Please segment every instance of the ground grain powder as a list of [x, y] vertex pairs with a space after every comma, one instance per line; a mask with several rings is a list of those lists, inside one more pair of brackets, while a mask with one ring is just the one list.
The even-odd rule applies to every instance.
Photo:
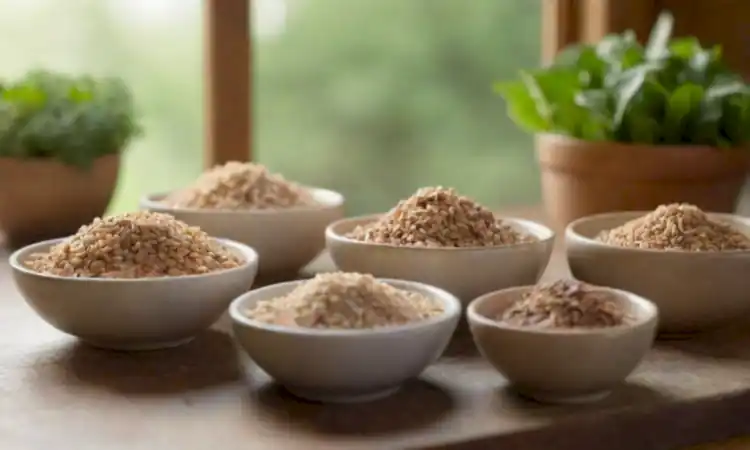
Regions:
[[728, 224], [713, 220], [704, 212], [693, 204], [676, 204], [662, 205], [652, 212], [644, 216], [628, 222], [621, 226], [601, 233], [597, 236], [597, 240], [615, 246], [646, 249], [663, 250], [691, 251], [696, 252], [750, 250], [750, 238]]
[[142, 211], [122, 214], [96, 219], [90, 224], [80, 228], [77, 233], [54, 246], [48, 252], [32, 255], [25, 265], [36, 272], [69, 277], [114, 278], [134, 278], [194, 275], [238, 267], [242, 262], [238, 257], [212, 239], [197, 227], [191, 227], [169, 215]]
[[171, 206], [180, 208], [234, 210], [261, 209], [279, 209], [315, 205], [314, 199], [308, 190], [297, 184], [286, 180], [281, 175], [272, 173], [265, 167], [259, 164], [234, 162], [229, 162], [223, 165], [217, 166], [203, 173], [194, 184], [170, 194], [164, 201]]
[[354, 273], [333, 272], [321, 274], [301, 284], [288, 294], [284, 296], [265, 301], [261, 301], [247, 312], [248, 317], [265, 323], [288, 326], [325, 329], [367, 329], [407, 324], [430, 318], [443, 313], [443, 307], [438, 301], [418, 293], [399, 289], [377, 280], [370, 275]]
[[454, 189], [447, 189], [440, 187], [428, 187], [420, 189], [412, 196], [399, 202], [393, 209], [372, 224], [358, 227], [347, 236], [360, 241], [401, 246], [441, 247], [476, 247], [503, 246], [536, 241], [535, 237], [517, 231], [496, 218], [491, 211], [476, 203], [467, 197], [458, 195]]
[[572, 280], [559, 280], [554, 282], [537, 285], [534, 289], [523, 294], [522, 298], [512, 305], [501, 314], [498, 320], [515, 326], [546, 328], [596, 328], [616, 326], [624, 323], [628, 318], [625, 310], [613, 297], [610, 293], [583, 282]]

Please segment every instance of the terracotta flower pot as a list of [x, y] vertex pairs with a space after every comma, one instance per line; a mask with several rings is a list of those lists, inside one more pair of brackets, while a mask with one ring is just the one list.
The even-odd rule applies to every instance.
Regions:
[[104, 213], [110, 201], [117, 182], [120, 160], [119, 155], [114, 154], [99, 158], [88, 171], [69, 166], [55, 160], [47, 159], [28, 159], [0, 158], [0, 233], [4, 235], [7, 243], [13, 247], [44, 239], [64, 236], [74, 233], [78, 228]]
[[577, 218], [598, 213], [627, 210], [651, 210], [661, 204], [677, 202], [688, 202], [708, 211], [730, 213], [734, 211], [750, 165], [750, 151], [693, 146], [668, 146], [636, 145], [613, 142], [590, 142], [554, 135], [538, 135], [537, 140], [537, 157], [541, 170], [542, 192], [545, 205], [550, 218], [562, 226]]

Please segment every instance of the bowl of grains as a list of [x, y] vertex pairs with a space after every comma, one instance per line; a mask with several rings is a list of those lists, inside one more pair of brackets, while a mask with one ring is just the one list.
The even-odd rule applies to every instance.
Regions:
[[210, 235], [229, 239], [249, 245], [257, 251], [260, 257], [259, 276], [267, 279], [292, 278], [321, 252], [325, 246], [324, 231], [327, 225], [343, 217], [344, 200], [342, 195], [328, 190], [303, 186], [284, 179], [281, 175], [272, 173], [262, 165], [250, 163], [230, 162], [206, 171], [191, 185], [170, 193], [150, 195], [141, 200], [141, 209], [170, 214], [187, 223], [199, 227]]
[[657, 307], [651, 302], [635, 294], [615, 289], [596, 286], [573, 280], [559, 280], [554, 282], [502, 290], [487, 294], [471, 302], [466, 312], [473, 338], [482, 355], [507, 379], [511, 387], [520, 394], [543, 402], [556, 403], [578, 403], [602, 399], [629, 376], [651, 347], [655, 336], [658, 318]]
[[371, 400], [385, 396], [397, 390], [404, 381], [417, 376], [443, 353], [457, 325], [462, 307], [458, 299], [446, 291], [420, 283], [400, 280], [378, 279], [364, 274], [335, 272], [318, 275], [310, 280], [286, 282], [250, 291], [233, 302], [230, 309], [236, 340], [249, 357], [278, 383], [295, 395], [309, 400], [340, 403]]
[[497, 217], [488, 209], [450, 189], [431, 187], [420, 189], [412, 196], [400, 202], [386, 214], [344, 219], [330, 225], [326, 231], [327, 246], [334, 262], [339, 270], [374, 274], [378, 277], [414, 280], [445, 289], [467, 302], [481, 294], [508, 287], [535, 283], [544, 271], [550, 258], [554, 239], [554, 232], [543, 225], [526, 220]]
[[189, 226], [164, 213], [136, 212], [99, 218], [84, 226], [74, 236], [32, 244], [13, 253], [10, 258], [15, 283], [28, 304], [50, 325], [95, 346], [121, 350], [145, 350], [175, 346], [191, 340], [196, 334], [212, 325], [225, 311], [232, 300], [251, 288], [257, 269], [258, 257], [252, 248], [232, 241], [212, 238], [198, 228]]
[[750, 276], [750, 219], [734, 215], [705, 213], [695, 206], [687, 204], [661, 205], [652, 212], [617, 212], [586, 217], [572, 222], [566, 229], [567, 257], [573, 276], [580, 280], [625, 290], [644, 296], [657, 304], [660, 310], [660, 332], [666, 335], [689, 333], [709, 329], [750, 313]]

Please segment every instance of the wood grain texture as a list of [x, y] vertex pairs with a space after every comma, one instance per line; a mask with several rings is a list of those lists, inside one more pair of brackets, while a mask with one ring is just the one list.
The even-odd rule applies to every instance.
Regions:
[[672, 12], [675, 18], [675, 31], [677, 36], [697, 36], [705, 46], [720, 44], [727, 61], [730, 66], [744, 74], [746, 78], [750, 77], [750, 2], [746, 0], [658, 0], [661, 7]]
[[652, 26], [658, 14], [658, 8], [654, 0], [630, 0], [626, 1], [614, 0], [581, 0], [581, 5], [579, 11], [580, 37], [583, 42], [596, 42], [606, 35], [613, 33], [620, 33], [626, 30], [633, 30], [640, 41], [645, 42], [648, 38]]
[[[470, 449], [492, 448], [578, 450], [599, 449], [606, 440], [608, 450], [668, 449], [750, 433], [750, 390], [750, 335], [735, 330], [657, 346], [634, 375], [608, 399], [598, 404], [575, 407], [547, 406], [521, 400], [506, 388], [505, 381], [477, 355], [464, 327], [459, 331], [444, 358], [392, 397], [368, 404], [341, 406], [310, 404], [291, 398], [251, 362], [237, 354], [229, 336], [226, 317], [192, 343], [176, 349], [133, 354], [101, 351], [88, 347], [42, 323], [14, 290], [7, 265], [2, 261], [0, 273], [0, 449], [29, 450], [53, 448], [65, 450], [145, 450], [169, 448], [200, 449], [382, 449], [417, 448]], [[559, 245], [545, 277], [552, 278], [567, 275], [562, 249]], [[541, 218], [538, 209], [509, 212], [514, 216]], [[711, 450], [736, 450], [750, 441], [737, 441], [733, 447], [706, 447]], [[323, 257], [312, 270], [330, 270], [330, 262]]]
[[542, 36], [541, 40], [542, 46], [542, 59], [545, 64], [551, 62], [559, 51], [579, 40], [579, 18], [580, 0], [544, 0], [542, 4]]
[[686, 450], [746, 450], [750, 449], [750, 437], [741, 437], [721, 442], [706, 444], [692, 447]]
[[207, 167], [233, 160], [246, 161], [251, 158], [251, 88], [252, 84], [249, 0], [205, 0], [205, 38], [204, 46], [205, 68], [205, 128], [206, 132], [205, 163]]

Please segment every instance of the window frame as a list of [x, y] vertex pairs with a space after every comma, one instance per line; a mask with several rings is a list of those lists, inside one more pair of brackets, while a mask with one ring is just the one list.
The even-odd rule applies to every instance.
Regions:
[[[204, 0], [205, 35], [204, 40], [205, 75], [205, 109], [206, 137], [204, 163], [207, 167], [233, 160], [249, 162], [253, 158], [252, 139], [253, 134], [252, 107], [252, 67], [251, 0]], [[542, 52], [543, 62], [550, 61], [558, 51], [570, 44], [578, 41], [589, 42], [595, 41], [607, 34], [633, 28], [642, 40], [646, 39], [650, 28], [656, 18], [661, 1], [651, 0], [542, 0]]]
[[252, 137], [252, 50], [250, 28], [250, 0], [204, 0], [204, 83], [205, 139], [204, 166], [209, 167], [233, 160], [240, 161], [248, 161], [252, 159], [251, 147]]

